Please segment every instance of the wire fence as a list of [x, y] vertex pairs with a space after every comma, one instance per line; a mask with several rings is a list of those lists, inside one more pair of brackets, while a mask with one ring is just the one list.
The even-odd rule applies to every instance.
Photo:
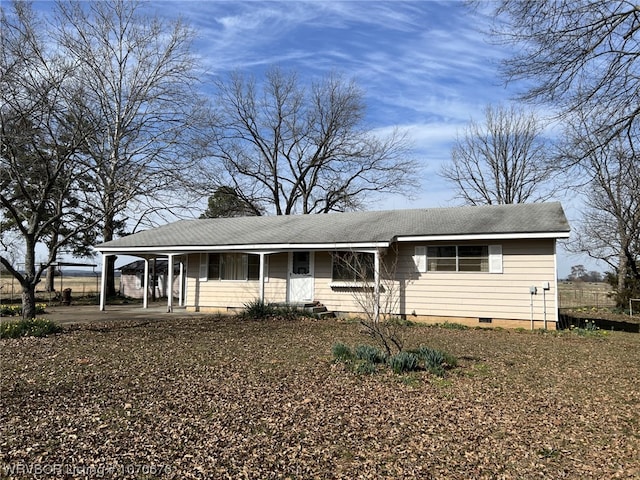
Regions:
[[[62, 282], [58, 276], [54, 284], [55, 291], [51, 292], [46, 291], [44, 280], [39, 284], [36, 290], [36, 298], [40, 301], [44, 301], [50, 303], [55, 302], [60, 300], [60, 296], [62, 291], [68, 288], [72, 290], [72, 294], [74, 298], [84, 297], [97, 296], [100, 289], [99, 277], [92, 276], [82, 277], [68, 276], [70, 277], [63, 277]], [[16, 303], [21, 301], [22, 295], [22, 291], [19, 282], [12, 277], [8, 276], [3, 276], [0, 280], [0, 303]], [[116, 285], [116, 290], [119, 290], [119, 284], [120, 278], [116, 277], [115, 281]]]
[[602, 283], [561, 283], [559, 286], [559, 307], [564, 309], [569, 308], [589, 307], [604, 308], [615, 307], [616, 303], [609, 285]]

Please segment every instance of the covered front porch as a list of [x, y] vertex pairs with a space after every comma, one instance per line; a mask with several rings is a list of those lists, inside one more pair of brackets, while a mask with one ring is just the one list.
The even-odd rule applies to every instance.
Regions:
[[157, 259], [167, 259], [167, 284], [172, 285], [177, 271], [177, 295], [167, 295], [165, 311], [170, 313], [177, 307], [195, 311], [210, 309], [215, 312], [215, 307], [236, 309], [253, 300], [259, 300], [266, 303], [282, 303], [295, 304], [319, 302], [324, 303], [323, 298], [328, 294], [346, 296], [345, 289], [356, 283], [332, 278], [332, 266], [334, 255], [342, 253], [352, 253], [369, 254], [372, 261], [372, 278], [367, 282], [377, 299], [380, 294], [380, 261], [385, 249], [376, 245], [333, 245], [331, 249], [324, 245], [306, 245], [299, 248], [258, 249], [254, 248], [215, 248], [172, 251], [142, 251], [122, 250], [102, 253], [102, 269], [99, 307], [101, 311], [107, 310], [106, 285], [106, 268], [108, 256], [117, 254], [135, 256], [143, 260], [144, 268], [141, 280], [143, 284], [142, 309], [149, 308], [151, 265]]

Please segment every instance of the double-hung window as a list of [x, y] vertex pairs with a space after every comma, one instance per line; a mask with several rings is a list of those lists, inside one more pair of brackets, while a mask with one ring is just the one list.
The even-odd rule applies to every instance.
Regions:
[[419, 246], [415, 247], [414, 261], [419, 272], [479, 272], [502, 273], [502, 245], [445, 245], [443, 246]]
[[489, 272], [489, 255], [488, 246], [435, 246], [427, 248], [428, 267], [428, 271], [465, 272]]
[[228, 253], [211, 253], [208, 255], [207, 272], [207, 279], [232, 280], [259, 280], [260, 259], [259, 255], [233, 252]]
[[353, 282], [374, 281], [374, 257], [373, 253], [363, 252], [335, 252], [332, 256], [333, 260], [332, 269], [332, 281]]

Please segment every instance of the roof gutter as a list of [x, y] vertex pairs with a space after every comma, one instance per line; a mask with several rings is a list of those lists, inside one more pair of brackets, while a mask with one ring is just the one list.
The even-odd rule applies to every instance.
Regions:
[[396, 241], [401, 242], [418, 242], [441, 241], [464, 240], [493, 240], [516, 239], [533, 239], [556, 238], [569, 238], [571, 232], [540, 232], [518, 233], [479, 234], [465, 234], [459, 235], [455, 234], [445, 235], [430, 235], [402, 236], [396, 237]]
[[102, 254], [146, 254], [171, 253], [175, 254], [195, 252], [240, 251], [271, 252], [269, 253], [282, 252], [296, 250], [353, 250], [367, 248], [387, 248], [391, 242], [383, 242], [334, 243], [302, 244], [259, 244], [237, 245], [206, 245], [174, 246], [151, 246], [129, 247], [119, 247], [99, 246], [93, 247]]

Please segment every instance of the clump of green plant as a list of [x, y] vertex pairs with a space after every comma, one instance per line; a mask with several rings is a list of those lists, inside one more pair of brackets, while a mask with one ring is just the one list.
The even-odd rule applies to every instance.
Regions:
[[345, 362], [348, 361], [353, 360], [354, 356], [352, 351], [350, 347], [343, 343], [339, 342], [334, 344], [332, 348], [332, 352], [333, 358], [337, 361]]
[[54, 322], [50, 320], [41, 318], [37, 318], [33, 319], [30, 319], [5, 322], [0, 322], [0, 338], [16, 338], [25, 336], [42, 337], [47, 335], [61, 332], [62, 328]]
[[570, 331], [580, 336], [595, 336], [606, 335], [606, 331], [601, 331], [600, 329], [593, 320], [586, 320], [584, 327], [577, 327], [573, 325], [570, 327]]
[[384, 363], [386, 359], [386, 355], [379, 349], [375, 347], [368, 345], [358, 345], [355, 350], [355, 354], [356, 358], [375, 364]]
[[466, 330], [470, 328], [466, 325], [462, 324], [453, 322], [446, 322], [442, 324], [437, 324], [438, 327], [447, 329], [456, 330]]
[[454, 368], [458, 365], [457, 358], [446, 352], [430, 348], [425, 346], [422, 346], [417, 349], [409, 352], [412, 353], [418, 358], [420, 367], [434, 375], [441, 377], [444, 377], [447, 369]]
[[[13, 305], [9, 304], [2, 304], [0, 307], [0, 316], [18, 316], [22, 315], [22, 305], [18, 304]], [[35, 314], [41, 314], [45, 313], [45, 310], [47, 305], [43, 303], [38, 303], [35, 307]]]
[[376, 372], [378, 364], [383, 364], [386, 360], [386, 355], [378, 348], [368, 345], [359, 345], [353, 350], [347, 345], [343, 343], [335, 343], [332, 348], [333, 357], [335, 361], [344, 363], [348, 367], [357, 374], [372, 374]]
[[277, 317], [291, 320], [303, 317], [312, 317], [313, 315], [293, 305], [279, 305], [265, 302], [259, 299], [256, 299], [244, 304], [244, 310], [239, 315], [244, 318], [254, 320], [263, 320]]
[[257, 299], [251, 301], [244, 304], [244, 310], [241, 315], [246, 318], [257, 320], [258, 319], [263, 319], [271, 317], [275, 315], [276, 311], [275, 307], [261, 300]]
[[335, 343], [332, 348], [333, 360], [346, 364], [357, 374], [371, 374], [377, 371], [378, 366], [386, 364], [394, 373], [399, 374], [421, 370], [427, 371], [432, 374], [444, 378], [447, 369], [456, 367], [458, 363], [456, 358], [448, 353], [423, 346], [417, 349], [400, 351], [394, 355], [388, 355], [380, 349], [370, 345], [359, 345], [353, 349], [343, 343]]
[[414, 353], [406, 351], [400, 351], [400, 352], [388, 358], [388, 363], [393, 372], [397, 374], [413, 371], [418, 369], [419, 363], [418, 357]]

